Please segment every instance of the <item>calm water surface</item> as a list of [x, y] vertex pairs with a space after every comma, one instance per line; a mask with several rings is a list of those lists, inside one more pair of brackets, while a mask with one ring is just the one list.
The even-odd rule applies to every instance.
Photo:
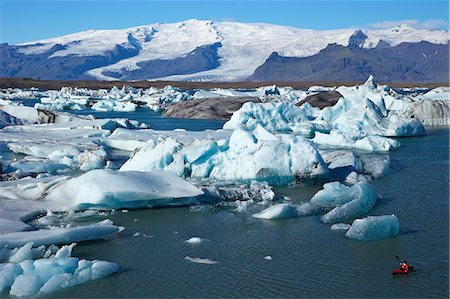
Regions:
[[[373, 182], [376, 191], [382, 198], [369, 215], [397, 214], [402, 228], [398, 237], [370, 242], [360, 242], [346, 239], [343, 232], [331, 230], [329, 226], [321, 223], [318, 216], [313, 216], [273, 221], [266, 221], [252, 218], [250, 214], [238, 213], [226, 208], [204, 209], [200, 211], [193, 211], [188, 208], [174, 208], [117, 212], [109, 216], [116, 224], [125, 226], [126, 230], [111, 240], [78, 244], [73, 255], [88, 259], [101, 259], [118, 263], [122, 267], [118, 274], [44, 296], [43, 298], [144, 297], [162, 298], [185, 297], [318, 297], [324, 298], [347, 297], [449, 297], [449, 131], [446, 127], [428, 130], [428, 136], [400, 139], [403, 148], [391, 153], [391, 163], [390, 174]], [[321, 186], [290, 186], [276, 188], [277, 197], [289, 196], [297, 202], [308, 200]], [[418, 270], [407, 276], [392, 276], [391, 271], [397, 266], [396, 255], [408, 260]], [[207, 258], [219, 262], [213, 265], [197, 264], [185, 260], [185, 256]], [[208, 240], [198, 245], [189, 245], [184, 241], [193, 236], [199, 236]], [[133, 236], [137, 231], [146, 235], [137, 237]], [[268, 255], [273, 256], [271, 261], [263, 259]]]

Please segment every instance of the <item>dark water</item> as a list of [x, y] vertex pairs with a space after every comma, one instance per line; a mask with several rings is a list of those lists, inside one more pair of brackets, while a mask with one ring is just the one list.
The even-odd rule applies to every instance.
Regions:
[[[126, 230], [111, 240], [78, 244], [73, 255], [89, 259], [102, 259], [118, 263], [121, 267], [120, 273], [109, 277], [50, 294], [44, 298], [103, 298], [124, 297], [145, 298], [202, 297], [212, 298], [223, 297], [360, 298], [364, 297], [405, 298], [449, 298], [449, 129], [428, 130], [428, 136], [400, 139], [403, 148], [391, 153], [391, 174], [372, 183], [382, 198], [369, 215], [397, 214], [402, 229], [397, 237], [378, 241], [360, 242], [345, 238], [342, 232], [332, 231], [329, 226], [321, 223], [318, 216], [313, 216], [273, 221], [265, 221], [253, 218], [250, 214], [238, 213], [226, 208], [209, 209], [194, 212], [187, 208], [158, 209], [117, 212], [109, 216], [116, 224], [125, 226]], [[289, 186], [276, 188], [278, 198], [286, 195], [299, 202], [310, 198], [320, 187]], [[396, 255], [408, 260], [418, 270], [407, 276], [392, 276], [391, 272], [397, 265]], [[184, 260], [185, 256], [207, 258], [219, 262], [213, 265], [197, 264]], [[193, 236], [199, 236], [209, 240], [196, 246], [189, 245], [184, 241]], [[135, 232], [145, 233], [147, 237], [142, 236], [134, 237]], [[263, 258], [269, 254], [274, 260], [268, 261]]]
[[97, 118], [127, 118], [131, 120], [137, 120], [150, 126], [150, 128], [157, 130], [165, 130], [184, 129], [192, 131], [199, 131], [209, 129], [221, 129], [226, 121], [222, 120], [187, 119], [173, 118], [164, 117], [160, 114], [149, 109], [140, 108], [133, 112], [102, 112], [91, 110], [72, 111], [69, 113], [86, 115], [90, 114]]

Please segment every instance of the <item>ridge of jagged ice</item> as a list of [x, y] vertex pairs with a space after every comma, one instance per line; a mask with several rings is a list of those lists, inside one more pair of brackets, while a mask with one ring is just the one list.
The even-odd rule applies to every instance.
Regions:
[[75, 243], [59, 248], [53, 245], [47, 249], [43, 246], [36, 248], [32, 248], [34, 243], [28, 243], [22, 247], [14, 249], [9, 262], [0, 264], [0, 293], [7, 290], [11, 295], [20, 297], [37, 295], [51, 292], [83, 283], [88, 281], [105, 277], [111, 275], [119, 270], [119, 266], [114, 263], [98, 260], [92, 261], [71, 257], [72, 248], [76, 245]]
[[349, 238], [361, 241], [367, 241], [378, 240], [393, 237], [398, 235], [400, 226], [398, 218], [393, 214], [392, 215], [374, 216], [370, 216], [360, 219], [354, 220], [352, 224], [346, 233], [345, 236]]
[[236, 129], [229, 138], [218, 140], [205, 139], [183, 142], [173, 138], [168, 138], [153, 142], [149, 142], [139, 150], [121, 167], [119, 171], [164, 169], [172, 171], [180, 176], [198, 178], [209, 178], [228, 181], [251, 180], [263, 180], [273, 183], [284, 183], [289, 182], [296, 178], [322, 176], [329, 172], [314, 144], [303, 137], [291, 135], [276, 135], [269, 132], [261, 126], [257, 126], [252, 132], [241, 129]]
[[349, 87], [341, 86], [335, 90], [343, 95], [334, 106], [330, 106], [320, 110], [306, 103], [299, 107], [290, 102], [272, 103], [245, 103], [238, 111], [234, 112], [229, 121], [224, 124], [224, 129], [234, 129], [241, 128], [252, 131], [259, 125], [272, 132], [292, 132], [312, 136], [316, 134], [315, 143], [336, 147], [353, 148], [374, 151], [385, 151], [399, 146], [399, 142], [384, 137], [425, 135], [425, 129], [420, 121], [414, 118], [407, 118], [398, 113], [390, 111], [386, 108], [386, 102], [392, 103], [396, 98], [386, 91], [386, 87], [374, 85], [371, 76], [366, 83], [360, 86]]
[[156, 207], [176, 206], [192, 204], [197, 201], [196, 197], [203, 194], [203, 191], [182, 179], [172, 172], [163, 170], [157, 170], [149, 172], [137, 171], [116, 171], [99, 169], [93, 170], [79, 176], [60, 183], [46, 192], [45, 200], [49, 201], [60, 209], [80, 209], [92, 206], [97, 206], [111, 208]]

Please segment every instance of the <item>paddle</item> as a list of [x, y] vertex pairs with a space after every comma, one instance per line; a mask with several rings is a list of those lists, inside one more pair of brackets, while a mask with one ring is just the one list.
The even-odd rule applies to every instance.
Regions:
[[397, 256], [395, 256], [397, 260], [401, 262], [400, 258]]

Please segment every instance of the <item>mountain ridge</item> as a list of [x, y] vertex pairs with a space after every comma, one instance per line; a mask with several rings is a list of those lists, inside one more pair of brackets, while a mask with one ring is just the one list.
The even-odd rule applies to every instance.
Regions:
[[[314, 30], [262, 23], [221, 22], [206, 20], [190, 20], [176, 23], [158, 23], [133, 27], [126, 29], [104, 30], [88, 30], [59, 37], [12, 45], [4, 44], [0, 45], [0, 77], [30, 77], [36, 79], [75, 80], [143, 80], [208, 81], [243, 81], [253, 74], [274, 51], [285, 57], [307, 57], [315, 55], [332, 43], [343, 46], [358, 47], [369, 49], [377, 46], [387, 48], [406, 42], [416, 43], [424, 40], [437, 44], [444, 44], [448, 42], [448, 32], [444, 30], [426, 30], [403, 26], [380, 30], [341, 29], [331, 30]], [[220, 47], [213, 46], [220, 43]]]

